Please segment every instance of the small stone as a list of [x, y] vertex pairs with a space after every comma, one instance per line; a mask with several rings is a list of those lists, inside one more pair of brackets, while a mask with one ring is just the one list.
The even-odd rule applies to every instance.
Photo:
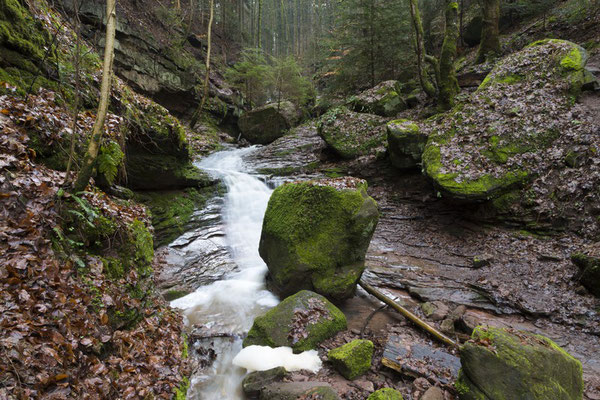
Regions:
[[366, 392], [370, 393], [374, 391], [374, 386], [372, 382], [368, 380], [364, 379], [359, 379], [353, 383], [355, 387], [361, 389]]
[[328, 359], [338, 371], [342, 375], [348, 380], [352, 380], [364, 374], [370, 369], [371, 365], [374, 347], [372, 342], [368, 340], [362, 340], [358, 339], [328, 352]]
[[422, 310], [426, 317], [434, 321], [441, 321], [447, 316], [449, 312], [449, 308], [444, 303], [436, 301], [437, 302], [428, 302], [421, 305]]
[[454, 320], [448, 318], [444, 320], [443, 320], [441, 324], [440, 325], [440, 330], [445, 333], [448, 334], [453, 334], [455, 333]]
[[476, 327], [481, 324], [475, 316], [466, 314], [459, 319], [455, 322], [456, 329], [469, 335], [471, 335]]
[[279, 367], [264, 371], [256, 371], [249, 374], [244, 378], [242, 385], [243, 390], [246, 395], [247, 396], [252, 398], [258, 396], [263, 388], [272, 383], [282, 380], [287, 373], [286, 369], [282, 367]]
[[493, 256], [492, 256], [488, 254], [484, 254], [480, 255], [476, 255], [473, 259], [473, 268], [477, 269], [485, 267], [492, 265], [491, 264], [494, 260]]
[[369, 396], [367, 400], [403, 400], [402, 394], [396, 390], [391, 388], [383, 388], [373, 393]]
[[430, 387], [424, 394], [420, 399], [421, 400], [444, 400], [444, 392], [438, 387]]

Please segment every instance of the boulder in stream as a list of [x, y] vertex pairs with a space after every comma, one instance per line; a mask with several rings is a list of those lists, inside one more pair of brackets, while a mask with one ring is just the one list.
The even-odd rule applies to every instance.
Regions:
[[284, 296], [290, 295], [302, 289], [308, 289], [334, 300], [344, 299], [352, 296], [363, 271], [366, 252], [378, 221], [379, 215], [376, 202], [366, 193], [367, 185], [364, 180], [348, 177], [342, 178], [290, 183], [278, 187], [274, 192], [269, 202], [265, 215], [259, 249], [260, 254], [269, 269], [269, 282], [275, 291]]
[[252, 398], [257, 398], [265, 387], [273, 383], [281, 381], [286, 376], [287, 372], [284, 367], [277, 367], [264, 371], [256, 371], [249, 374], [243, 379], [242, 386], [243, 390], [247, 397]]
[[330, 110], [320, 118], [318, 125], [318, 132], [330, 149], [343, 159], [354, 159], [361, 156], [378, 153], [384, 153], [386, 137], [385, 125], [386, 119], [377, 115], [354, 112], [345, 107], [337, 107]]
[[337, 348], [333, 349], [328, 352], [328, 359], [338, 371], [343, 376], [348, 380], [352, 380], [364, 374], [371, 368], [374, 346], [370, 340], [362, 340], [358, 339]]
[[477, 327], [472, 335], [473, 341], [467, 342], [461, 350], [461, 359], [462, 367], [458, 380], [455, 385], [461, 400], [474, 400], [478, 399], [491, 400], [518, 399], [543, 400], [551, 399], [564, 400], [582, 400], [584, 388], [581, 363], [546, 337], [526, 332], [506, 329]]
[[238, 125], [243, 138], [254, 144], [268, 144], [283, 136], [287, 131], [298, 123], [300, 119], [299, 113], [294, 104], [288, 101], [283, 101], [280, 103], [271, 103], [247, 112], [239, 118]]
[[260, 396], [260, 400], [295, 400], [308, 399], [331, 400], [339, 400], [339, 396], [328, 383], [320, 382], [287, 382], [285, 383], [276, 383], [269, 385], [263, 389]]
[[334, 305], [324, 297], [316, 293], [304, 290], [285, 299], [281, 303], [255, 319], [252, 327], [243, 343], [244, 347], [255, 345], [276, 347], [291, 346], [295, 353], [313, 349], [321, 342], [333, 336], [340, 331], [346, 329], [347, 323], [345, 315]]
[[404, 119], [389, 122], [387, 125], [387, 130], [388, 150], [391, 162], [394, 167], [401, 169], [408, 169], [420, 166], [423, 152], [428, 138], [427, 134], [423, 133], [415, 122]]

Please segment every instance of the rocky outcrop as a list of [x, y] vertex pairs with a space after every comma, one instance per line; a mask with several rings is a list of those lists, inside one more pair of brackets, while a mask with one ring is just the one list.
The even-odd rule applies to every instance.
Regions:
[[[119, 2], [117, 9], [118, 18], [116, 34], [114, 67], [115, 73], [137, 91], [151, 98], [179, 117], [189, 117], [198, 106], [200, 95], [196, 88], [202, 80], [204, 67], [202, 57], [202, 50], [205, 44], [197, 40], [194, 34], [184, 37], [183, 32], [168, 26], [156, 23], [156, 21], [169, 16], [154, 14], [165, 12], [165, 8], [157, 4], [138, 0], [134, 2]], [[212, 73], [210, 85], [210, 98], [206, 107], [217, 120], [236, 119], [239, 112], [241, 98], [219, 78], [218, 73]], [[85, 38], [102, 48], [104, 44], [102, 35], [97, 35], [104, 22], [105, 1], [91, 0], [80, 3], [80, 17], [83, 23], [82, 33]], [[72, 0], [59, 0], [67, 18], [71, 18], [74, 13]]]
[[402, 89], [398, 81], [392, 81], [383, 82], [374, 87], [363, 92], [358, 95], [351, 97], [348, 102], [348, 106], [355, 112], [374, 114], [386, 117], [391, 117], [395, 116], [400, 112], [409, 107], [402, 95], [400, 91]]
[[321, 342], [333, 336], [338, 332], [345, 329], [347, 323], [344, 314], [324, 297], [312, 292], [305, 290], [287, 298], [278, 305], [255, 319], [252, 327], [243, 343], [244, 347], [255, 345], [278, 347], [292, 347], [295, 353], [313, 349]]
[[420, 166], [423, 151], [428, 138], [426, 134], [422, 133], [418, 125], [414, 122], [403, 119], [392, 121], [387, 124], [387, 129], [388, 151], [391, 163], [395, 167], [401, 169], [408, 169]]
[[526, 332], [495, 328], [477, 327], [472, 335], [473, 341], [465, 344], [461, 351], [461, 360], [462, 368], [456, 386], [461, 400], [473, 400], [477, 399], [492, 400], [515, 399], [547, 400], [545, 399], [579, 400], [583, 398], [582, 364], [547, 338]]
[[340, 374], [349, 380], [353, 380], [367, 372], [371, 367], [374, 348], [373, 343], [368, 340], [358, 340], [358, 339], [339, 347], [331, 350], [327, 354], [329, 360]]
[[284, 367], [278, 367], [264, 371], [255, 371], [247, 375], [242, 382], [242, 388], [245, 395], [249, 398], [257, 398], [266, 387], [276, 382], [280, 381], [286, 376], [287, 372]]
[[458, 201], [477, 202], [488, 202], [492, 210], [508, 218], [529, 224], [532, 229], [538, 229], [542, 223], [547, 223], [553, 229], [563, 228], [570, 218], [579, 230], [598, 231], [598, 223], [593, 217], [593, 204], [599, 202], [598, 193], [591, 189], [598, 184], [600, 171], [593, 158], [600, 146], [597, 132], [600, 128], [592, 110], [574, 103], [585, 82], [586, 52], [574, 43], [558, 40], [544, 40], [532, 44], [500, 61], [470, 98], [436, 121], [432, 121], [421, 128], [430, 134], [423, 156], [423, 170], [432, 180], [442, 196]]
[[331, 299], [344, 299], [352, 296], [364, 268], [365, 254], [378, 221], [378, 212], [376, 202], [366, 194], [367, 185], [365, 181], [350, 177], [286, 184], [277, 188], [270, 199], [264, 219], [259, 248], [259, 252], [269, 269], [269, 282], [275, 291], [286, 296], [303, 289], [310, 289]]
[[351, 159], [370, 154], [378, 153], [383, 154], [385, 151], [386, 130], [385, 125], [386, 119], [376, 115], [355, 112], [351, 111], [345, 107], [338, 107], [330, 110], [320, 118], [318, 125], [318, 132], [330, 149], [340, 157], [344, 159]]
[[600, 297], [600, 256], [597, 254], [585, 251], [586, 252], [579, 252], [572, 254], [571, 258], [574, 264], [578, 266], [581, 272], [580, 275], [580, 282], [585, 287], [593, 294], [598, 297]]
[[280, 103], [271, 103], [247, 112], [242, 115], [239, 119], [238, 124], [242, 137], [254, 144], [268, 144], [283, 136], [287, 131], [298, 123], [300, 119], [300, 115], [298, 109], [290, 101], [284, 101]]

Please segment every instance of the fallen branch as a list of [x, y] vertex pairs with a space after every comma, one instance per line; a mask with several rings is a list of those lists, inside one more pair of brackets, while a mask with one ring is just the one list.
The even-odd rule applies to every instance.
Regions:
[[452, 347], [458, 348], [458, 344], [454, 341], [425, 322], [408, 310], [403, 307], [363, 280], [360, 280], [358, 284], [370, 294], [391, 307], [408, 319], [416, 325], [430, 334], [439, 341]]

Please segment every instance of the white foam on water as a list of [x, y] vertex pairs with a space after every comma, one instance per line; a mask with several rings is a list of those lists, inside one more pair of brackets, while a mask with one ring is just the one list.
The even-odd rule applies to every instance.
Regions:
[[286, 347], [271, 348], [271, 347], [253, 345], [245, 348], [240, 351], [232, 361], [233, 365], [244, 368], [249, 372], [260, 371], [264, 371], [278, 367], [283, 367], [288, 371], [308, 370], [314, 373], [318, 372], [323, 365], [316, 350], [312, 350], [297, 354], [293, 354], [292, 348]]

